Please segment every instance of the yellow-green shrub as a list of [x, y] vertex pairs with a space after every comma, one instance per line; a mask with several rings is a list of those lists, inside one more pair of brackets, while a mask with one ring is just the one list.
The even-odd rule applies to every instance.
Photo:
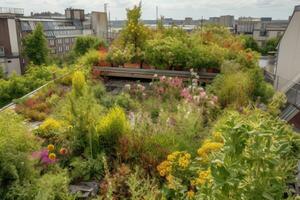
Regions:
[[110, 153], [114, 153], [116, 145], [117, 144], [120, 137], [129, 131], [129, 124], [126, 118], [126, 117], [125, 113], [123, 109], [119, 107], [112, 107], [114, 108], [110, 109], [106, 115], [100, 119], [100, 121], [97, 127], [97, 132], [99, 133], [100, 139], [100, 144], [105, 151], [110, 154]]

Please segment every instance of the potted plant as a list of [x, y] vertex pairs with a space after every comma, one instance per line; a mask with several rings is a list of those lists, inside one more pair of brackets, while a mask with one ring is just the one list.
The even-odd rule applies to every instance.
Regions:
[[123, 49], [115, 47], [112, 47], [109, 51], [107, 55], [107, 61], [111, 63], [113, 67], [119, 67], [124, 66], [124, 64], [130, 60], [130, 55], [127, 48]]

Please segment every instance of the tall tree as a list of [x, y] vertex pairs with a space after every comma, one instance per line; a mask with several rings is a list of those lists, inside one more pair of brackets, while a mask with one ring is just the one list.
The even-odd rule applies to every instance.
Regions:
[[45, 38], [43, 27], [39, 22], [33, 32], [25, 37], [23, 41], [24, 50], [24, 54], [29, 61], [36, 65], [39, 65], [47, 63], [48, 59], [48, 55], [49, 51], [46, 36]]
[[123, 42], [124, 47], [131, 46], [132, 46], [133, 50], [133, 59], [138, 61], [140, 58], [141, 51], [145, 50], [144, 49], [145, 42], [147, 37], [147, 30], [143, 23], [141, 21], [141, 13], [142, 15], [141, 8], [141, 3], [137, 6], [135, 6], [131, 9], [127, 9], [127, 21], [125, 26], [121, 34]]

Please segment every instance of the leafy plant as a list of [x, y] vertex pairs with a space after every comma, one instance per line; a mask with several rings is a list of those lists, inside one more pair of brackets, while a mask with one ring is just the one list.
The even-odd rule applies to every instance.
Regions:
[[41, 23], [38, 23], [32, 33], [26, 36], [23, 40], [24, 52], [25, 56], [29, 59], [29, 62], [31, 62], [36, 65], [40, 65], [45, 64], [48, 62], [48, 55], [49, 51], [46, 36], [45, 38], [43, 27]]

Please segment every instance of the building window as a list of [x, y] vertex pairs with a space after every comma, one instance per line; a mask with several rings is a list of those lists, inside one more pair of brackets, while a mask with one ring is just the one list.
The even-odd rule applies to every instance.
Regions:
[[62, 39], [57, 39], [57, 43], [60, 44], [62, 44]]
[[4, 47], [0, 47], [0, 56], [5, 56], [5, 54]]
[[58, 48], [58, 52], [62, 52], [63, 50], [62, 46], [59, 46]]
[[52, 39], [49, 40], [49, 45], [52, 46], [56, 45], [55, 44], [54, 40]]
[[65, 43], [68, 44], [70, 43], [70, 39], [69, 38], [65, 38]]
[[66, 52], [67, 51], [71, 50], [70, 49], [70, 48], [67, 44], [65, 47]]

